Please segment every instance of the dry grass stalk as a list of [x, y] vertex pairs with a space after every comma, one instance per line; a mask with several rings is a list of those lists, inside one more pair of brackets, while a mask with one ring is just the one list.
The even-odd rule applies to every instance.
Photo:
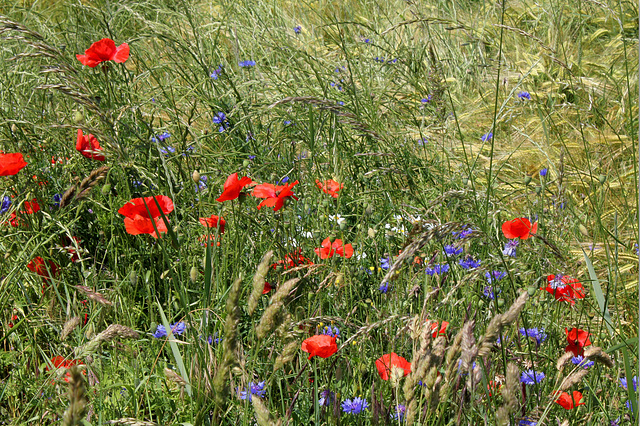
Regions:
[[74, 287], [79, 290], [85, 294], [88, 298], [106, 306], [111, 306], [114, 304], [108, 300], [101, 294], [94, 291], [90, 288], [86, 286], [78, 285]]
[[69, 381], [69, 407], [65, 412], [63, 418], [63, 426], [73, 426], [82, 424], [82, 421], [87, 409], [87, 401], [85, 391], [84, 379], [80, 369], [75, 366], [69, 369], [70, 376]]
[[138, 339], [140, 334], [128, 327], [116, 324], [112, 324], [105, 330], [97, 335], [90, 341], [82, 347], [76, 349], [77, 357], [79, 358], [89, 356], [95, 353], [103, 342], [112, 340], [116, 338], [125, 338]]
[[255, 328], [257, 339], [264, 339], [280, 325], [284, 317], [284, 303], [292, 290], [301, 278], [295, 278], [285, 282], [280, 286], [270, 300], [270, 304], [265, 311], [262, 316], [259, 323]]
[[82, 319], [79, 317], [72, 317], [72, 318], [66, 321], [61, 332], [60, 337], [61, 341], [64, 341], [74, 329], [82, 323]]
[[264, 284], [266, 280], [266, 275], [269, 271], [270, 261], [273, 255], [273, 251], [269, 251], [264, 255], [259, 264], [256, 272], [253, 278], [253, 287], [247, 303], [248, 307], [247, 308], [248, 315], [252, 315], [257, 307], [264, 288]]
[[495, 342], [500, 335], [504, 327], [514, 322], [524, 307], [528, 298], [528, 292], [524, 291], [521, 294], [511, 306], [508, 311], [503, 314], [498, 314], [491, 320], [483, 337], [480, 342], [480, 348], [477, 355], [481, 357], [488, 355], [491, 351]]
[[106, 421], [105, 424], [116, 425], [139, 426], [157, 426], [157, 424], [153, 422], [149, 422], [128, 417], [127, 418], [123, 418], [115, 420]]
[[230, 373], [232, 368], [238, 364], [238, 358], [236, 355], [238, 344], [238, 324], [240, 320], [240, 316], [239, 301], [242, 278], [240, 276], [232, 285], [227, 297], [226, 312], [227, 313], [225, 323], [224, 332], [222, 361], [216, 373], [213, 381], [214, 393], [214, 398], [219, 410], [221, 410], [228, 399], [230, 391]]
[[502, 393], [504, 404], [496, 412], [496, 416], [498, 425], [503, 426], [509, 425], [509, 420], [510, 414], [515, 412], [518, 407], [519, 394], [521, 393], [521, 385], [519, 379], [519, 372], [517, 366], [513, 363], [509, 363], [507, 366], [507, 372], [505, 380], [505, 384], [502, 389]]
[[588, 373], [587, 369], [581, 367], [577, 367], [563, 380], [558, 388], [559, 391], [564, 391], [570, 388], [574, 385], [580, 382]]
[[573, 357], [573, 353], [571, 352], [566, 352], [561, 355], [557, 361], [556, 366], [556, 367], [558, 371], [562, 370], [564, 366]]
[[594, 346], [590, 346], [585, 349], [584, 354], [584, 358], [603, 364], [609, 368], [613, 368], [614, 365], [612, 360], [609, 355], [604, 352], [601, 347]]
[[271, 426], [276, 425], [278, 426], [282, 424], [281, 418], [276, 420], [268, 409], [265, 405], [261, 398], [254, 396], [251, 400], [253, 405], [256, 416], [256, 421], [259, 426]]
[[170, 381], [177, 384], [182, 387], [186, 386], [187, 382], [179, 375], [172, 370], [167, 368], [164, 368], [165, 377]]
[[62, 208], [70, 204], [71, 202], [85, 198], [89, 195], [90, 190], [99, 183], [106, 178], [109, 171], [109, 166], [103, 166], [94, 170], [85, 178], [81, 181], [79, 185], [76, 183], [63, 194], [60, 203], [60, 207]]

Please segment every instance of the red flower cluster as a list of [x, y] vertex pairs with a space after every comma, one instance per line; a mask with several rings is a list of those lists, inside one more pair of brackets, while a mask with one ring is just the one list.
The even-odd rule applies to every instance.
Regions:
[[154, 201], [154, 197], [136, 198], [131, 200], [117, 211], [125, 217], [124, 222], [127, 233], [132, 235], [145, 234], [149, 234], [155, 238], [159, 238], [154, 229], [154, 225], [160, 233], [167, 232], [167, 228], [161, 216], [160, 211], [167, 215], [174, 210], [172, 199], [166, 196], [161, 195], [155, 197], [159, 205]]
[[556, 300], [563, 301], [575, 306], [575, 299], [583, 299], [585, 296], [583, 285], [576, 279], [567, 276], [557, 275], [548, 275], [547, 280], [548, 283], [546, 288], [540, 288], [545, 290], [554, 296]]
[[265, 281], [264, 286], [262, 293], [263, 295], [269, 293], [273, 288], [270, 283], [269, 283]]
[[256, 186], [251, 194], [258, 198], [266, 198], [258, 205], [258, 209], [264, 206], [271, 207], [276, 211], [283, 207], [286, 200], [289, 198], [299, 199], [293, 193], [292, 188], [299, 183], [297, 180], [291, 184], [287, 183], [284, 185], [276, 185], [265, 183]]
[[286, 255], [284, 259], [277, 261], [270, 266], [275, 270], [281, 264], [285, 270], [306, 264], [311, 265], [315, 264], [311, 260], [302, 255], [302, 249], [298, 248], [293, 252]]
[[[59, 355], [51, 359], [51, 364], [57, 369], [63, 368], [68, 369], [74, 366], [79, 365], [83, 365], [82, 361], [78, 360], [68, 360], [63, 357]], [[66, 372], [64, 380], [69, 383], [70, 376], [70, 372]], [[49, 365], [47, 366], [45, 371], [50, 371]], [[83, 374], [87, 374], [84, 372], [83, 370]]]
[[42, 257], [38, 256], [31, 261], [27, 266], [31, 271], [41, 276], [44, 283], [47, 284], [53, 276], [55, 276], [58, 274], [59, 270], [57, 266], [53, 261], [47, 260], [48, 266], [47, 265]]
[[393, 368], [401, 368], [404, 372], [404, 376], [407, 376], [411, 371], [411, 363], [404, 358], [394, 353], [384, 355], [375, 361], [376, 368], [382, 380], [389, 380], [389, 374]]
[[105, 38], [93, 43], [86, 51], [84, 55], [77, 54], [76, 57], [82, 64], [92, 68], [103, 62], [112, 60], [118, 63], [123, 63], [128, 59], [130, 52], [129, 44], [124, 43], [117, 47], [115, 45], [115, 41]]
[[23, 168], [27, 165], [21, 153], [0, 153], [0, 176], [11, 176], [16, 174]]
[[229, 175], [223, 186], [223, 192], [219, 198], [217, 198], [217, 201], [222, 202], [237, 199], [241, 192], [244, 187], [253, 184], [252, 180], [246, 176], [239, 179], [238, 177], [238, 173], [234, 173]]
[[433, 332], [432, 334], [432, 338], [436, 338], [439, 335], [446, 335], [446, 330], [449, 324], [450, 323], [446, 321], [442, 321], [441, 325], [437, 322], [432, 323], [431, 328]]
[[565, 328], [566, 335], [568, 344], [565, 349], [565, 352], [572, 352], [575, 356], [584, 355], [584, 347], [591, 345], [591, 342], [589, 338], [590, 334], [586, 331], [580, 329], [574, 328], [570, 329]]
[[349, 258], [353, 255], [354, 251], [352, 245], [350, 244], [343, 245], [342, 239], [336, 239], [332, 244], [329, 238], [326, 238], [322, 243], [322, 248], [315, 248], [315, 252], [321, 259], [325, 259], [330, 258], [335, 254], [341, 257]]
[[208, 228], [218, 228], [220, 234], [224, 234], [225, 230], [226, 221], [222, 218], [216, 215], [212, 215], [207, 218], [199, 218], [199, 222], [204, 226]]
[[314, 356], [318, 356], [322, 358], [327, 358], [336, 353], [338, 349], [336, 342], [336, 338], [328, 335], [316, 335], [303, 341], [301, 347], [302, 351], [309, 353], [309, 360]]
[[99, 143], [93, 134], [83, 135], [82, 129], [78, 129], [77, 134], [76, 150], [80, 152], [83, 156], [87, 158], [92, 159], [99, 161], [105, 161], [105, 157], [102, 153], [102, 149], [99, 144]]
[[512, 220], [504, 222], [502, 225], [502, 231], [505, 237], [509, 239], [513, 239], [518, 238], [525, 240], [536, 233], [538, 227], [538, 223], [536, 222], [532, 224], [528, 218], [517, 218]]
[[570, 395], [566, 392], [562, 392], [559, 396], [555, 401], [557, 403], [562, 406], [566, 410], [568, 410], [576, 408], [580, 405], [586, 405], [581, 400], [583, 396], [581, 392], [577, 391], [573, 391], [572, 395]]
[[[24, 209], [19, 212], [21, 214], [33, 214], [39, 211], [40, 207], [35, 197], [32, 201], [25, 201], [23, 204]], [[27, 225], [19, 218], [18, 218], [16, 213], [12, 212], [9, 218], [9, 224], [13, 227], [17, 227], [21, 225]], [[7, 222], [2, 223], [6, 224]]]
[[338, 193], [344, 186], [344, 184], [341, 184], [331, 179], [326, 181], [322, 182], [316, 179], [316, 186], [321, 190], [332, 197], [337, 198], [339, 194]]

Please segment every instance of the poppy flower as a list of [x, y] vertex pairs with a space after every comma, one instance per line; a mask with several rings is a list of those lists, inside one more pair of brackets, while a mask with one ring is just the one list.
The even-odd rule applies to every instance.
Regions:
[[512, 220], [504, 222], [502, 225], [502, 231], [505, 237], [509, 239], [513, 239], [518, 238], [525, 240], [537, 232], [538, 223], [536, 222], [532, 224], [528, 218], [517, 218]]
[[262, 293], [263, 295], [268, 293], [274, 288], [269, 284], [271, 283], [266, 282], [265, 281], [264, 286]]
[[344, 184], [341, 184], [331, 179], [322, 182], [317, 179], [315, 180], [317, 187], [325, 193], [329, 195], [334, 198], [337, 198], [339, 194], [338, 193], [344, 186]]
[[84, 55], [77, 54], [76, 57], [82, 64], [92, 68], [105, 61], [113, 60], [118, 63], [123, 63], [128, 59], [130, 52], [129, 44], [124, 43], [117, 47], [115, 45], [115, 41], [105, 38], [93, 43], [86, 51]]
[[404, 370], [404, 376], [407, 376], [411, 371], [411, 363], [404, 358], [394, 353], [384, 355], [375, 361], [376, 368], [382, 380], [389, 380], [389, 374], [393, 368], [400, 368]]
[[132, 235], [145, 234], [150, 234], [153, 238], [158, 238], [154, 228], [154, 224], [160, 233], [167, 232], [166, 225], [161, 217], [160, 208], [165, 215], [173, 211], [174, 207], [172, 200], [166, 196], [161, 195], [155, 197], [159, 204], [159, 209], [153, 197], [137, 198], [131, 200], [117, 211], [125, 217], [124, 222], [127, 233]]
[[586, 405], [581, 400], [583, 396], [581, 392], [577, 391], [573, 391], [572, 395], [570, 395], [566, 392], [562, 392], [559, 396], [555, 401], [557, 403], [562, 406], [566, 410], [570, 410], [575, 408], [581, 405]]
[[223, 218], [219, 217], [216, 215], [212, 215], [207, 218], [199, 218], [199, 222], [204, 226], [208, 228], [219, 228], [219, 233], [222, 234], [225, 232], [225, 228], [226, 222]]
[[[21, 205], [24, 209], [18, 213], [25, 214], [33, 214], [40, 211], [40, 206], [35, 198], [30, 201], [26, 201]], [[9, 224], [13, 227], [17, 227], [21, 225], [26, 225], [17, 215], [15, 212], [12, 212], [9, 218]], [[3, 222], [4, 225], [8, 222]]]
[[293, 252], [286, 255], [285, 258], [277, 261], [270, 266], [275, 270], [278, 266], [282, 265], [285, 270], [299, 266], [304, 264], [313, 265], [314, 263], [309, 259], [302, 255], [302, 249], [298, 248]]
[[102, 149], [94, 135], [90, 134], [84, 135], [81, 129], [78, 129], [77, 134], [76, 150], [80, 152], [83, 156], [87, 158], [92, 159], [99, 161], [105, 161], [105, 156], [101, 153]]
[[331, 258], [335, 253], [341, 257], [349, 258], [353, 255], [354, 251], [352, 245], [350, 244], [343, 245], [342, 240], [338, 239], [331, 243], [329, 238], [327, 238], [321, 243], [321, 248], [317, 248], [313, 251], [322, 259]]
[[48, 283], [51, 277], [57, 275], [58, 271], [57, 265], [50, 260], [48, 260], [48, 267], [45, 263], [45, 261], [42, 257], [38, 256], [31, 261], [27, 266], [31, 271], [41, 276], [44, 283]]
[[591, 345], [591, 342], [589, 338], [590, 334], [586, 331], [579, 329], [575, 328], [569, 329], [565, 328], [566, 335], [568, 344], [566, 348], [565, 347], [565, 352], [572, 352], [576, 357], [584, 354], [584, 347]]
[[285, 200], [290, 197], [299, 200], [293, 193], [292, 188], [299, 183], [297, 180], [291, 184], [287, 183], [284, 185], [276, 185], [265, 183], [259, 185], [254, 188], [252, 195], [258, 198], [266, 198], [258, 205], [258, 209], [264, 206], [271, 207], [276, 211], [283, 207]]
[[217, 198], [217, 201], [222, 202], [239, 198], [240, 193], [244, 187], [253, 183], [253, 181], [248, 177], [238, 178], [238, 173], [234, 173], [229, 175], [223, 186], [223, 192], [219, 198]]
[[[64, 369], [68, 369], [74, 366], [79, 365], [83, 365], [82, 361], [78, 360], [68, 360], [63, 357], [58, 355], [50, 360], [51, 364], [57, 369], [63, 368]], [[64, 380], [68, 383], [71, 376], [70, 372], [66, 372]], [[51, 370], [47, 364], [46, 371]], [[86, 375], [85, 371], [81, 372]]]
[[558, 274], [559, 275], [548, 275], [547, 280], [548, 284], [546, 288], [541, 288], [554, 296], [556, 300], [567, 302], [575, 306], [575, 299], [583, 299], [585, 296], [583, 285], [576, 279]]
[[0, 176], [11, 176], [16, 174], [23, 168], [27, 165], [21, 153], [0, 153]]
[[309, 360], [314, 356], [318, 356], [322, 358], [327, 358], [336, 353], [338, 349], [336, 342], [336, 337], [332, 337], [327, 335], [316, 335], [303, 341], [301, 347], [302, 351], [309, 353]]
[[450, 322], [442, 321], [441, 325], [437, 322], [433, 322], [431, 326], [431, 330], [433, 331], [432, 336], [432, 338], [436, 338], [439, 335], [446, 335], [446, 330]]

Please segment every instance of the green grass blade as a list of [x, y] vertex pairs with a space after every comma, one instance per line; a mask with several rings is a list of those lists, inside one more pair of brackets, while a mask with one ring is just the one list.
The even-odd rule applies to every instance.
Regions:
[[583, 253], [588, 270], [591, 282], [593, 293], [595, 297], [599, 307], [599, 311], [612, 337], [615, 333], [614, 328], [613, 329], [611, 318], [601, 286], [598, 278], [595, 271], [592, 263], [583, 248]]
[[186, 382], [185, 389], [188, 395], [192, 397], [192, 392], [189, 378], [183, 361], [182, 356], [177, 345], [174, 340], [170, 325], [166, 317], [162, 307], [160, 303], [156, 300], [163, 324], [167, 332], [167, 339], [173, 354], [179, 371], [181, 376]]

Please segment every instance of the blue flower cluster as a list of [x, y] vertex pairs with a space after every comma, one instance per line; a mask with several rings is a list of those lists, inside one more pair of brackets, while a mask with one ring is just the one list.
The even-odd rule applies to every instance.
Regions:
[[241, 391], [238, 387], [238, 395], [240, 399], [247, 400], [251, 401], [252, 395], [256, 395], [261, 398], [265, 397], [264, 396], [266, 391], [264, 390], [266, 382], [264, 381], [256, 383], [254, 382], [249, 382], [249, 388]]
[[522, 372], [520, 380], [523, 384], [529, 385], [538, 384], [545, 378], [545, 374], [542, 372], [531, 370], [526, 370]]
[[366, 400], [359, 397], [354, 397], [356, 398], [346, 400], [341, 404], [343, 412], [348, 413], [354, 414], [356, 415], [369, 408], [369, 404]]
[[[184, 333], [186, 329], [186, 324], [181, 321], [170, 325], [172, 334], [176, 335], [180, 335]], [[166, 328], [162, 325], [158, 325], [156, 330], [153, 336], [156, 338], [160, 338], [167, 337], [167, 332]]]
[[538, 346], [546, 340], [548, 336], [547, 335], [543, 328], [529, 328], [531, 329], [520, 328], [519, 331], [521, 335], [531, 338], [535, 339], [537, 346]]

